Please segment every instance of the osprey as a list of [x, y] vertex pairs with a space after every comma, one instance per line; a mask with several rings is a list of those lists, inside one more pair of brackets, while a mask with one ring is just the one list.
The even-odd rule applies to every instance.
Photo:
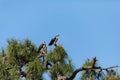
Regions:
[[47, 53], [47, 49], [45, 41], [43, 42], [42, 43], [39, 47], [38, 51], [39, 55], [36, 57], [41, 58], [42, 57], [43, 58], [43, 62], [46, 60], [44, 58]]
[[52, 38], [49, 44], [49, 46], [50, 46], [54, 44], [56, 47], [56, 43], [58, 40], [58, 35], [59, 37], [58, 33], [54, 38]]
[[42, 43], [39, 47], [38, 52], [39, 53], [45, 53], [46, 51], [46, 45], [45, 41], [43, 42]]

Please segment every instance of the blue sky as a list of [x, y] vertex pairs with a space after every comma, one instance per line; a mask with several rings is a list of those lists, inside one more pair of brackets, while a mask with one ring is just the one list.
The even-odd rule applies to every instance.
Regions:
[[50, 0], [52, 1], [46, 0], [42, 1], [38, 0], [0, 0], [0, 37], [1, 35], [0, 43], [0, 47], [4, 47], [8, 44], [6, 43], [7, 39], [13, 38], [22, 40], [26, 38], [27, 38], [31, 39], [33, 43], [34, 43], [38, 46], [42, 41], [46, 41], [48, 43], [50, 39], [56, 35], [56, 34], [60, 34], [59, 40], [58, 42], [62, 44], [68, 53], [70, 57], [73, 61], [73, 63], [77, 69], [83, 62], [83, 61], [89, 58], [96, 56], [99, 60], [99, 64], [105, 67], [113, 65], [120, 65], [120, 13], [120, 1], [118, 0], [103, 0], [99, 1], [91, 0], [92, 1], [86, 0], [73, 0], [75, 1], [69, 0], [58, 0], [60, 1]]

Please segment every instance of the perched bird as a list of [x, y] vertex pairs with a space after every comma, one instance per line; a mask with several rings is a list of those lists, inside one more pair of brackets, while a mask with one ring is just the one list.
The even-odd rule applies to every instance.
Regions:
[[44, 50], [45, 52], [46, 46], [45, 40], [44, 42], [41, 42], [43, 43], [39, 46], [38, 51], [38, 53], [43, 53]]
[[39, 46], [38, 53], [40, 54], [36, 57], [41, 58], [42, 56], [43, 59], [43, 63], [45, 61], [44, 57], [47, 53], [47, 49], [45, 41]]
[[50, 46], [54, 44], [56, 47], [56, 43], [58, 40], [58, 35], [59, 37], [58, 33], [54, 38], [52, 38], [49, 44], [49, 46]]

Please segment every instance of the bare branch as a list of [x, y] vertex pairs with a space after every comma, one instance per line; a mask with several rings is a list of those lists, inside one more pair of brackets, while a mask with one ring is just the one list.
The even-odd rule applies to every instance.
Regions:
[[114, 68], [118, 68], [118, 65], [114, 66], [106, 67], [108, 68], [103, 68], [100, 66], [96, 67], [95, 65], [97, 61], [96, 56], [94, 59], [93, 57], [93, 62], [92, 66], [84, 66], [79, 68], [74, 71], [70, 78], [65, 79], [68, 80], [73, 80], [78, 72], [92, 69], [96, 69], [100, 70], [100, 71]]

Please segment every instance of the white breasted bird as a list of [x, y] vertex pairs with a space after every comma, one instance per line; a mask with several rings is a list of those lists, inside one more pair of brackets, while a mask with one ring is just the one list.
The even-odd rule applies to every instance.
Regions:
[[43, 43], [39, 46], [38, 51], [38, 53], [43, 53], [44, 50], [45, 52], [46, 46], [45, 40], [44, 42], [41, 42]]

